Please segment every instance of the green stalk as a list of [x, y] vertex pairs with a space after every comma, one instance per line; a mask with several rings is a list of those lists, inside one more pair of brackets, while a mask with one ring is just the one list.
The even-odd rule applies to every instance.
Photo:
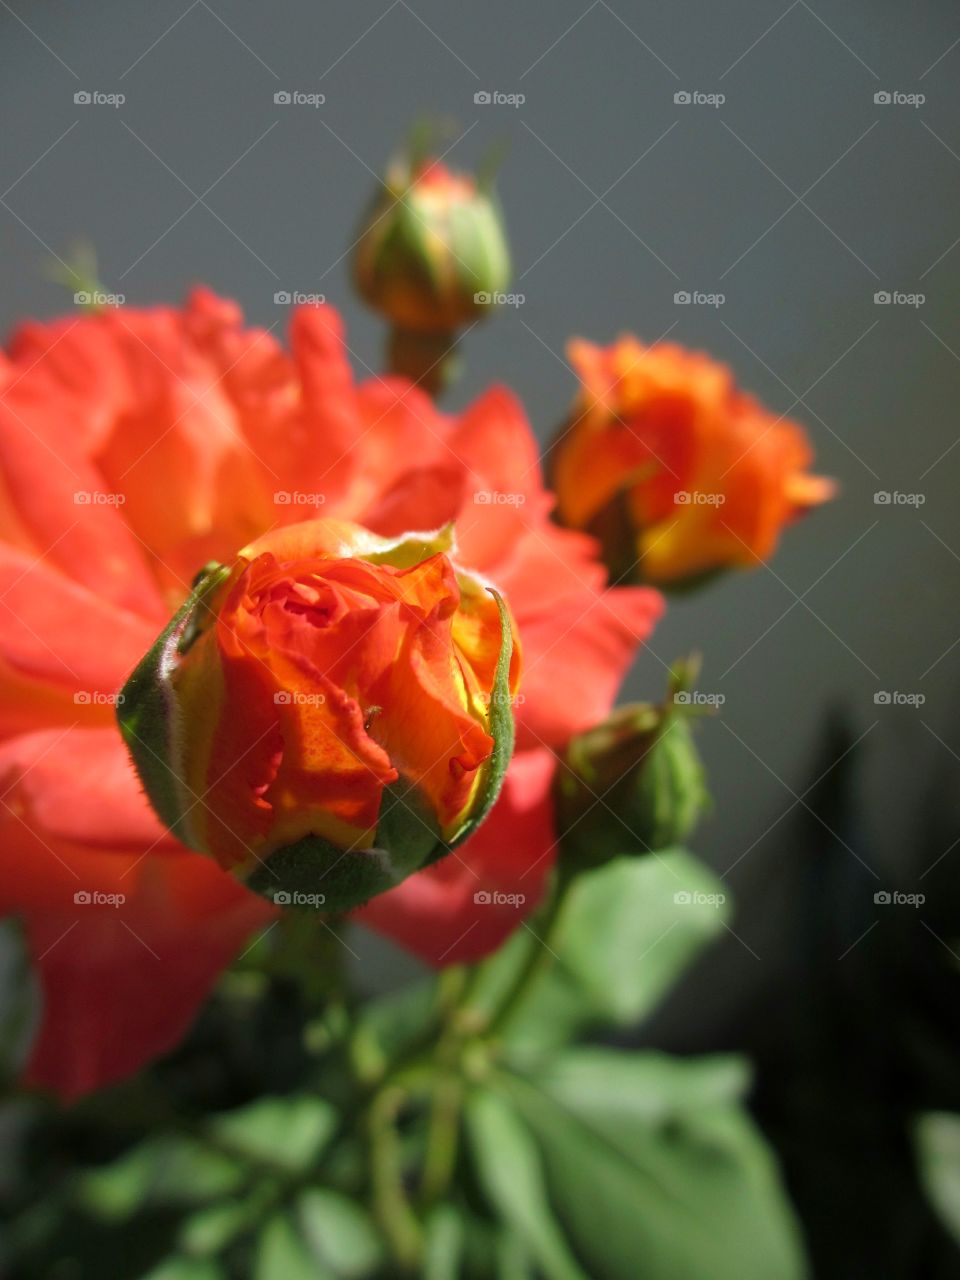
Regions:
[[536, 930], [527, 929], [532, 935], [528, 952], [524, 962], [507, 992], [481, 1029], [484, 1038], [495, 1039], [502, 1031], [530, 991], [539, 981], [555, 957], [550, 944], [555, 937], [573, 875], [558, 870], [550, 896], [541, 913], [535, 917]]
[[424, 1208], [429, 1208], [443, 1199], [453, 1179], [459, 1146], [460, 1116], [464, 1093], [463, 1082], [457, 1074], [451, 1074], [440, 1078], [434, 1090], [430, 1114], [426, 1155], [421, 1175], [419, 1194], [420, 1202]]
[[397, 1125], [397, 1119], [406, 1099], [404, 1091], [395, 1085], [379, 1090], [372, 1103], [368, 1115], [368, 1135], [370, 1144], [373, 1212], [386, 1241], [392, 1258], [401, 1275], [416, 1275], [422, 1257], [423, 1238], [421, 1225], [409, 1201], [404, 1183], [403, 1156]]

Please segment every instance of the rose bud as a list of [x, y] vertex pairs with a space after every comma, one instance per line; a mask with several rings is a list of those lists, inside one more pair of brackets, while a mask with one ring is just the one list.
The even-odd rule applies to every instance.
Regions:
[[628, 335], [606, 349], [579, 340], [570, 344], [569, 356], [582, 381], [571, 418], [553, 444], [551, 462], [560, 518], [566, 526], [590, 531], [600, 539], [613, 578], [687, 587], [720, 569], [754, 566], [772, 556], [783, 526], [834, 495], [834, 482], [808, 473], [813, 454], [804, 431], [797, 423], [775, 417], [751, 396], [738, 389], [728, 368], [704, 355], [669, 343], [647, 348]]
[[450, 532], [385, 540], [347, 522], [320, 519], [272, 531], [243, 549], [232, 566], [208, 565], [182, 608], [128, 680], [118, 712], [122, 732], [149, 799], [174, 835], [277, 902], [349, 910], [445, 854], [475, 829], [495, 799], [513, 747], [512, 699], [521, 666], [507, 607], [483, 582], [453, 565]]
[[572, 868], [586, 868], [615, 856], [658, 851], [683, 842], [690, 835], [709, 803], [703, 767], [692, 738], [687, 714], [693, 706], [686, 688], [688, 669], [678, 664], [673, 674], [667, 700], [660, 706], [633, 704], [616, 709], [605, 722], [572, 738], [554, 783], [563, 862]]
[[390, 369], [436, 390], [442, 384], [458, 329], [486, 314], [510, 281], [509, 252], [500, 216], [492, 191], [469, 175], [452, 173], [438, 160], [401, 157], [392, 163], [354, 249], [354, 277], [361, 296], [391, 322]]

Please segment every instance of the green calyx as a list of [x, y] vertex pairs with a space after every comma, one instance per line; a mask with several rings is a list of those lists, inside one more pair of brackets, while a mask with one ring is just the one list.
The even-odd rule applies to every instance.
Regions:
[[460, 328], [487, 313], [509, 284], [511, 262], [501, 215], [492, 191], [451, 176], [449, 182], [423, 183], [416, 167], [402, 161], [395, 166], [369, 212], [354, 252], [354, 276], [361, 296], [402, 332], [451, 336]]

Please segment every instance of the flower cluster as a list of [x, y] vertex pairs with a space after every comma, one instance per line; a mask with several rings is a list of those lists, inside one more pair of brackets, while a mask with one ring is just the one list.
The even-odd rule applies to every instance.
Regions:
[[[20, 328], [0, 362], [0, 790], [0, 908], [23, 919], [43, 990], [43, 1017], [28, 1066], [28, 1079], [70, 1096], [122, 1077], [178, 1041], [220, 972], [278, 910], [223, 867], [272, 858], [308, 830], [355, 859], [375, 847], [385, 791], [404, 778], [424, 788], [443, 848], [418, 851], [405, 868], [424, 866], [359, 909], [357, 917], [435, 966], [471, 960], [493, 950], [537, 903], [556, 857], [557, 833], [550, 789], [558, 750], [608, 714], [629, 663], [661, 615], [662, 599], [649, 587], [610, 588], [593, 538], [554, 524], [533, 435], [514, 395], [494, 388], [457, 416], [442, 414], [424, 392], [401, 377], [353, 382], [337, 315], [326, 305], [296, 309], [287, 349], [265, 331], [246, 327], [236, 305], [199, 289], [184, 308], [112, 309]], [[179, 700], [169, 730], [190, 722], [186, 755], [169, 755], [172, 739], [138, 733], [137, 682], [126, 683], [193, 593], [196, 570], [213, 561], [229, 575], [177, 639], [176, 657], [153, 692]], [[515, 750], [491, 813], [453, 853], [439, 858], [471, 815], [492, 753], [494, 708], [505, 705], [515, 721]], [[394, 546], [414, 530], [449, 531], [450, 550], [385, 561], [346, 533], [331, 554], [329, 521], [348, 521]], [[492, 670], [504, 633], [488, 583], [507, 601], [524, 664], [522, 695], [496, 690]], [[115, 717], [119, 710], [131, 743], [181, 791], [176, 812], [148, 804]], [[304, 506], [276, 499], [293, 493], [314, 495], [325, 531], [303, 521]], [[359, 643], [347, 658], [337, 654], [350, 633]], [[508, 503], [475, 500], [491, 492], [514, 496]], [[198, 669], [209, 673], [199, 693], [189, 682]], [[76, 494], [114, 496], [79, 503]]]

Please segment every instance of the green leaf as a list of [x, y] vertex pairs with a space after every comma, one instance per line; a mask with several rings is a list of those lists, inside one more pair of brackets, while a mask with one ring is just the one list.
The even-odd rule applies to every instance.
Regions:
[[177, 1135], [166, 1135], [143, 1142], [106, 1166], [81, 1173], [75, 1192], [80, 1206], [88, 1212], [106, 1221], [121, 1222], [146, 1207], [200, 1204], [236, 1192], [243, 1182], [243, 1172], [232, 1159], [188, 1137]]
[[142, 1280], [225, 1280], [226, 1272], [219, 1266], [210, 1260], [176, 1257], [170, 1257], [142, 1277]]
[[501, 1233], [497, 1243], [497, 1280], [536, 1280], [537, 1274], [532, 1256], [521, 1238], [508, 1229]]
[[184, 1252], [192, 1256], [207, 1257], [218, 1253], [250, 1227], [251, 1221], [255, 1221], [253, 1205], [245, 1200], [231, 1200], [205, 1208], [188, 1216], [181, 1225], [177, 1235], [177, 1243]]
[[546, 1193], [541, 1159], [533, 1139], [511, 1106], [502, 1098], [487, 1090], [476, 1090], [469, 1097], [466, 1109], [466, 1126], [480, 1182], [491, 1206], [525, 1243], [536, 1258], [547, 1280], [589, 1280], [568, 1249], [562, 1230], [554, 1218]]
[[649, 1014], [697, 952], [721, 931], [726, 914], [724, 886], [695, 858], [679, 849], [638, 858], [620, 858], [574, 880], [552, 946], [579, 986], [590, 997], [597, 1012], [620, 1024], [630, 1024]]
[[[530, 1062], [550, 1054], [589, 1029], [612, 1025], [630, 1026], [649, 1015], [698, 952], [722, 931], [727, 904], [712, 901], [726, 891], [711, 872], [686, 851], [674, 849], [641, 858], [621, 857], [575, 877], [549, 945], [555, 958], [516, 1006], [502, 1032], [513, 1060]], [[493, 1009], [530, 952], [541, 946], [536, 915], [526, 930], [520, 930], [484, 965], [474, 1001], [481, 1011]], [[689, 895], [690, 901], [675, 901], [676, 895]]]
[[358, 1280], [371, 1274], [380, 1263], [382, 1250], [380, 1238], [368, 1213], [358, 1204], [336, 1191], [320, 1187], [304, 1190], [297, 1203], [297, 1215], [303, 1235], [315, 1259], [343, 1280]]
[[442, 1204], [433, 1211], [426, 1224], [423, 1270], [423, 1280], [460, 1280], [464, 1247], [464, 1224], [460, 1214], [455, 1207], [449, 1204]]
[[731, 1054], [679, 1059], [656, 1051], [631, 1052], [595, 1047], [569, 1049], [538, 1075], [538, 1083], [560, 1101], [573, 1105], [589, 1098], [592, 1114], [599, 1119], [608, 1115], [614, 1128], [624, 1117], [653, 1126], [691, 1115], [694, 1111], [741, 1102], [749, 1087], [751, 1075], [747, 1060]]
[[689, 1063], [658, 1056], [592, 1048], [570, 1052], [536, 1083], [500, 1076], [499, 1084], [536, 1135], [543, 1158], [551, 1202], [593, 1280], [701, 1280], [797, 1280], [807, 1274], [797, 1228], [774, 1161], [764, 1141], [741, 1106], [730, 1099], [742, 1085], [745, 1071], [729, 1058]]
[[312, 1165], [332, 1135], [337, 1123], [336, 1111], [326, 1102], [316, 1097], [293, 1095], [262, 1098], [240, 1109], [214, 1117], [207, 1127], [212, 1138], [230, 1151], [263, 1164], [290, 1172], [302, 1172]]
[[269, 1220], [261, 1231], [257, 1244], [253, 1280], [337, 1280], [332, 1272], [318, 1264], [290, 1218], [282, 1214], [277, 1214]]
[[931, 1202], [944, 1224], [956, 1240], [960, 1243], [960, 1115], [947, 1112], [931, 1112], [919, 1117], [916, 1123], [915, 1137], [920, 1176]]

